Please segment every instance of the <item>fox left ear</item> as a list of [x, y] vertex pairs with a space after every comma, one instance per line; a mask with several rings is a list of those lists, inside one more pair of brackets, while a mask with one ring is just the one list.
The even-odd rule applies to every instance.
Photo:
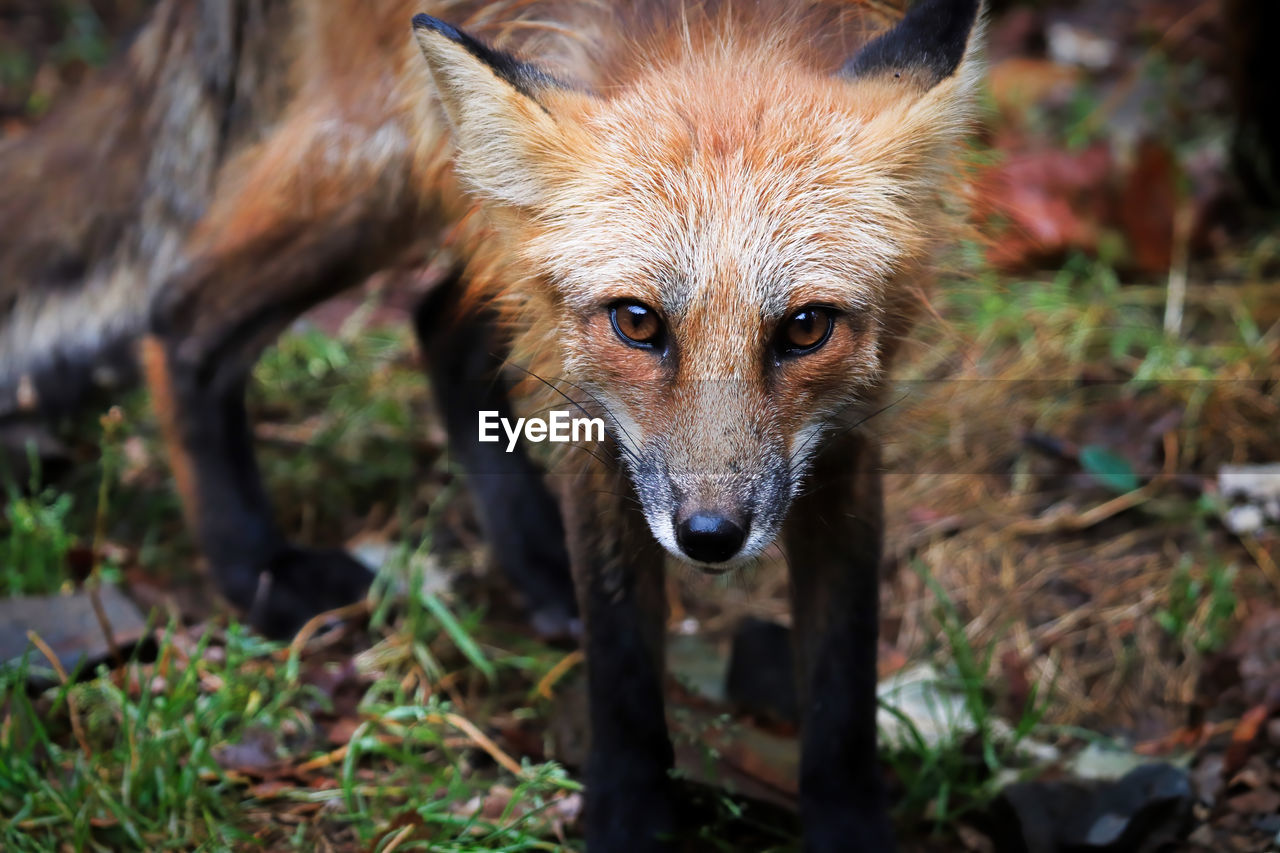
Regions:
[[455, 163], [461, 176], [478, 192], [500, 202], [523, 207], [536, 206], [547, 191], [548, 152], [556, 148], [561, 132], [547, 105], [548, 96], [567, 89], [539, 68], [493, 48], [440, 20], [421, 13], [413, 18], [414, 30], [454, 134]]
[[890, 75], [918, 86], [921, 92], [929, 90], [955, 73], [965, 58], [979, 18], [983, 0], [917, 0], [899, 23], [864, 46], [842, 69], [842, 75], [851, 78], [861, 78]]

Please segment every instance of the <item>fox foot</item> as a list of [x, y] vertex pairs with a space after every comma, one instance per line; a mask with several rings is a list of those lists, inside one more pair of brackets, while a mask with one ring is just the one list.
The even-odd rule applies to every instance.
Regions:
[[223, 592], [233, 605], [245, 612], [253, 628], [268, 637], [279, 639], [291, 637], [314, 616], [361, 600], [368, 590], [374, 575], [366, 566], [340, 549], [306, 549], [287, 545], [260, 566], [215, 567], [216, 578]]

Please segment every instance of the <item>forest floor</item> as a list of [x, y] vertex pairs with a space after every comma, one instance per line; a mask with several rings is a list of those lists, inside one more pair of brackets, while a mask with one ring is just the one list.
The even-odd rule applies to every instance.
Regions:
[[[1121, 8], [1102, 2], [1007, 7], [991, 24], [991, 87], [969, 170], [974, 234], [957, 247], [895, 372], [894, 405], [869, 425], [885, 441], [889, 529], [882, 608], [882, 745], [904, 847], [909, 850], [1280, 850], [1280, 524], [1257, 495], [1280, 477], [1258, 466], [1280, 463], [1280, 224], [1251, 210], [1231, 177], [1218, 3], [1147, 0]], [[300, 543], [348, 546], [380, 572], [368, 601], [313, 623], [290, 644], [267, 643], [243, 628], [214, 595], [184, 527], [146, 395], [137, 391], [61, 430], [51, 456], [27, 476], [0, 481], [0, 614], [19, 597], [28, 617], [46, 621], [19, 660], [0, 664], [0, 848], [9, 849], [580, 850], [583, 709], [581, 653], [537, 640], [491, 565], [420, 371], [401, 290], [382, 280], [312, 311], [257, 366], [250, 398], [265, 477], [284, 529]], [[688, 849], [797, 850], [795, 713], [725, 680], [735, 642], [783, 650], [788, 617], [785, 566], [766, 560], [746, 574], [715, 580], [676, 570], [671, 581], [669, 716], [694, 828]], [[19, 136], [112, 50], [146, 2], [0, 5], [0, 135]], [[81, 643], [101, 649], [91, 667], [59, 672], [56, 650]]]

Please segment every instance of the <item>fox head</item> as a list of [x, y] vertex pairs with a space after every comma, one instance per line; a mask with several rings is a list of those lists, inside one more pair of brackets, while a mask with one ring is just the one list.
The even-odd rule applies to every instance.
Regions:
[[979, 72], [975, 46], [980, 0], [920, 0], [897, 25], [838, 62], [810, 55], [803, 35], [788, 39], [782, 26], [753, 28], [708, 18], [700, 34], [678, 20], [670, 40], [652, 39], [598, 92], [562, 83], [538, 67], [498, 52], [439, 20], [419, 15], [414, 26], [454, 136], [456, 172], [507, 228], [503, 235], [525, 273], [520, 298], [545, 306], [542, 335], [556, 350], [564, 374], [587, 399], [604, 410], [654, 536], [671, 554], [710, 570], [727, 569], [771, 544], [823, 440], [870, 414], [901, 311], [903, 283], [924, 261], [934, 237], [949, 151], [967, 126], [970, 95]]

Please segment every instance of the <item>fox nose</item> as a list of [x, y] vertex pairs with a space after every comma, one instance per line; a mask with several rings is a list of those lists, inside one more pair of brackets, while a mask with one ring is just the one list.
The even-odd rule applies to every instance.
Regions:
[[677, 541], [684, 553], [692, 559], [708, 563], [720, 563], [731, 559], [740, 549], [746, 538], [746, 529], [725, 516], [708, 513], [696, 513], [677, 525]]

